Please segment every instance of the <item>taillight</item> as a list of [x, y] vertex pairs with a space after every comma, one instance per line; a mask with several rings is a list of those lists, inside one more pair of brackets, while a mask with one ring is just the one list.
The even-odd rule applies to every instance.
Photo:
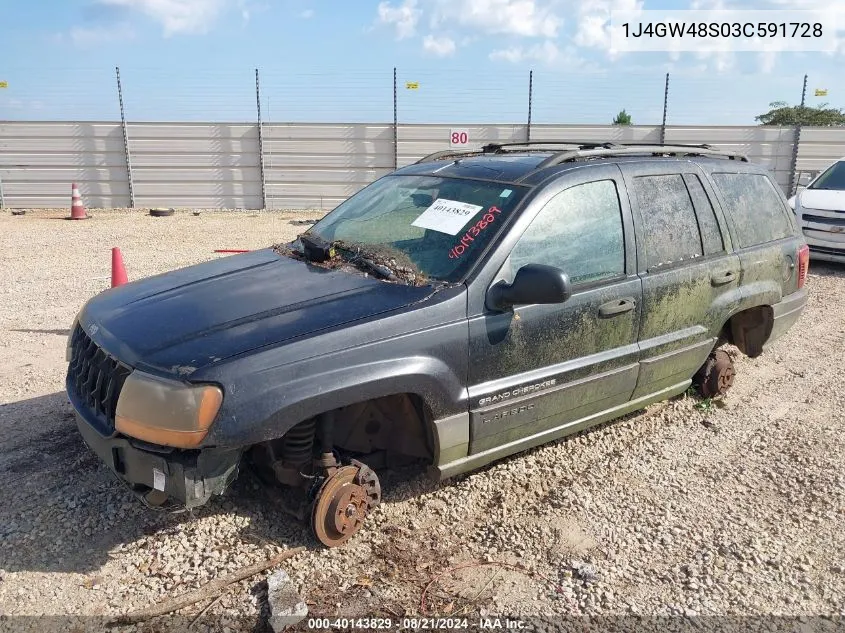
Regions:
[[810, 251], [808, 245], [805, 244], [799, 248], [798, 255], [798, 289], [802, 288], [804, 286], [808, 272]]

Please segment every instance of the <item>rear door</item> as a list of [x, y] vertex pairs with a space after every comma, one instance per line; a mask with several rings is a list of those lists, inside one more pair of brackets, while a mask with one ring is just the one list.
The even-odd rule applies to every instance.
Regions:
[[692, 377], [713, 349], [722, 326], [729, 317], [739, 297], [740, 259], [732, 252], [729, 234], [714, 199], [713, 191], [703, 172], [693, 162], [660, 160], [628, 163], [621, 166], [631, 197], [634, 221], [637, 228], [638, 271], [643, 283], [643, 309], [639, 335], [641, 366], [633, 399], [677, 387]]
[[[639, 330], [641, 281], [635, 274], [633, 228], [620, 171], [615, 165], [602, 165], [567, 173], [525, 212], [500, 245], [497, 257], [488, 267], [488, 273], [471, 284], [469, 311], [470, 358], [469, 383], [471, 429], [470, 454], [507, 447], [528, 439], [536, 444], [589, 423], [589, 416], [628, 402], [635, 385], [638, 369], [637, 334]], [[488, 310], [484, 302], [487, 289], [500, 279], [510, 282], [519, 268], [530, 263], [553, 265], [570, 275], [574, 292], [568, 301], [554, 305], [521, 305], [505, 312]]]

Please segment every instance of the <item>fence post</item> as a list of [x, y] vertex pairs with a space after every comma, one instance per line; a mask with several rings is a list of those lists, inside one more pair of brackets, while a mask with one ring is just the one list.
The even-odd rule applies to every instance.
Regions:
[[258, 141], [259, 163], [259, 171], [261, 186], [261, 207], [263, 211], [267, 208], [266, 199], [266, 187], [263, 142], [263, 128], [261, 115], [260, 96], [259, 69], [255, 67], [256, 102], [257, 108], [257, 125]]
[[669, 74], [667, 71], [665, 78], [664, 96], [663, 113], [662, 123], [661, 128], [660, 143], [665, 145], [668, 104], [669, 84]]
[[4, 200], [4, 194], [3, 189], [2, 180], [0, 177], [0, 209], [2, 209], [5, 207]]
[[797, 169], [798, 155], [800, 143], [802, 125], [801, 121], [804, 114], [808, 76], [806, 73], [804, 76], [801, 101], [798, 120], [795, 131], [793, 153], [790, 174], [790, 183], [788, 197], [794, 196], [797, 190]]
[[393, 67], [393, 113], [394, 117], [393, 126], [393, 137], [394, 169], [398, 169], [398, 108], [397, 73], [397, 68]]
[[526, 141], [530, 142], [531, 138], [532, 111], [533, 99], [533, 70], [529, 70], [529, 75], [528, 103], [528, 112], [526, 134]]
[[130, 203], [129, 208], [135, 208], [135, 202], [134, 187], [128, 136], [122, 92], [122, 85], [119, 71], [119, 67], [116, 66], [116, 77], [120, 111], [124, 148], [128, 182]]

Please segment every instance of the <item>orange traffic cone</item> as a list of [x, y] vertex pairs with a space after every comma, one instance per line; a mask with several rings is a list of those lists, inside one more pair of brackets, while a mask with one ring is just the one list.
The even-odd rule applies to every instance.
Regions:
[[83, 204], [77, 184], [73, 182], [72, 187], [72, 198], [71, 215], [69, 219], [77, 220], [84, 219], [88, 219], [87, 211]]
[[112, 261], [111, 284], [112, 288], [128, 283], [128, 277], [124, 266], [121, 252], [119, 248], [112, 248]]

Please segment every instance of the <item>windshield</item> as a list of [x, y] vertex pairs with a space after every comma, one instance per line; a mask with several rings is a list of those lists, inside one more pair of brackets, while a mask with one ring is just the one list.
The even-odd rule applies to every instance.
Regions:
[[841, 161], [834, 164], [817, 179], [813, 184], [808, 187], [809, 189], [832, 190], [845, 190], [845, 161]]
[[366, 258], [389, 268], [410, 268], [424, 278], [449, 282], [459, 281], [498, 233], [513, 210], [525, 194], [527, 188], [482, 181], [426, 176], [385, 176], [344, 202], [305, 233], [304, 238], [315, 237], [336, 246], [339, 253], [354, 253], [354, 259]]

